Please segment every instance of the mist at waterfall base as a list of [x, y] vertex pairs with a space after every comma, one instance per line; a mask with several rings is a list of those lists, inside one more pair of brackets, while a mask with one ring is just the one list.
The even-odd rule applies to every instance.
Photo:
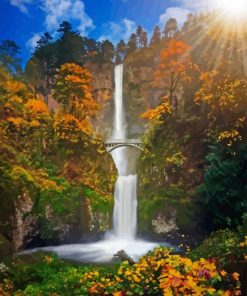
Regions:
[[[159, 244], [136, 239], [137, 225], [137, 177], [135, 173], [135, 164], [138, 153], [132, 151], [136, 148], [120, 147], [111, 152], [114, 161], [118, 172], [118, 177], [115, 185], [114, 200], [113, 223], [113, 229], [105, 234], [105, 238], [97, 243], [79, 244], [72, 244], [39, 248], [31, 251], [43, 250], [57, 253], [60, 258], [83, 262], [110, 262], [114, 260], [114, 256], [118, 251], [123, 250], [131, 257], [136, 260]], [[126, 125], [123, 101], [123, 65], [117, 65], [115, 68], [115, 93], [114, 98], [115, 106], [112, 140], [122, 140], [126, 139]]]

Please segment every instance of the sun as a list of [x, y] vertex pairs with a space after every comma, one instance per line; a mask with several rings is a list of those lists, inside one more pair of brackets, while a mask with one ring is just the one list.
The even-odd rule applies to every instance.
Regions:
[[238, 21], [242, 21], [247, 19], [247, 0], [212, 0], [213, 5], [219, 12], [221, 14], [225, 17], [230, 20]]

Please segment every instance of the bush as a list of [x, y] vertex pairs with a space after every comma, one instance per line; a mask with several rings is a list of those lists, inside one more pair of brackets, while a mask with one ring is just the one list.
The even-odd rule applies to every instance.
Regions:
[[243, 260], [245, 255], [247, 254], [247, 235], [245, 238], [245, 242], [243, 242], [243, 235], [229, 230], [221, 230], [210, 234], [210, 236], [197, 248], [191, 251], [188, 255], [193, 260], [198, 260], [201, 258], [214, 259], [220, 266], [224, 266], [232, 261]]
[[89, 266], [77, 266], [60, 261], [54, 256], [45, 255], [42, 262], [25, 266], [14, 272], [12, 270], [12, 282], [18, 290], [12, 291], [10, 295], [21, 296], [45, 296], [64, 295], [68, 296], [73, 295], [111, 295], [115, 296], [136, 295], [225, 295], [240, 295], [238, 273], [228, 274], [223, 270], [218, 270], [214, 263], [203, 259], [195, 261], [178, 255], [171, 254], [170, 250], [160, 247], [141, 258], [136, 264], [130, 264], [127, 260], [115, 269], [110, 269], [105, 267]]

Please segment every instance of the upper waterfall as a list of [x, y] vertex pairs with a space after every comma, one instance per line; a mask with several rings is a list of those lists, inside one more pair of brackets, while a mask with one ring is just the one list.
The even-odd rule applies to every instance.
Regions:
[[114, 100], [115, 104], [114, 121], [112, 137], [115, 139], [125, 139], [126, 135], [125, 126], [125, 120], [123, 102], [123, 64], [122, 64], [115, 66], [114, 74], [115, 78], [115, 87]]

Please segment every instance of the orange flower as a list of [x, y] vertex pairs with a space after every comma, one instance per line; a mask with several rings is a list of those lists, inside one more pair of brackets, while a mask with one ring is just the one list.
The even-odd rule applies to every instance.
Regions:
[[232, 274], [233, 279], [237, 281], [239, 281], [239, 275], [240, 277], [239, 273], [235, 272]]
[[220, 275], [224, 277], [225, 276], [228, 274], [223, 270], [221, 270], [220, 273]]

